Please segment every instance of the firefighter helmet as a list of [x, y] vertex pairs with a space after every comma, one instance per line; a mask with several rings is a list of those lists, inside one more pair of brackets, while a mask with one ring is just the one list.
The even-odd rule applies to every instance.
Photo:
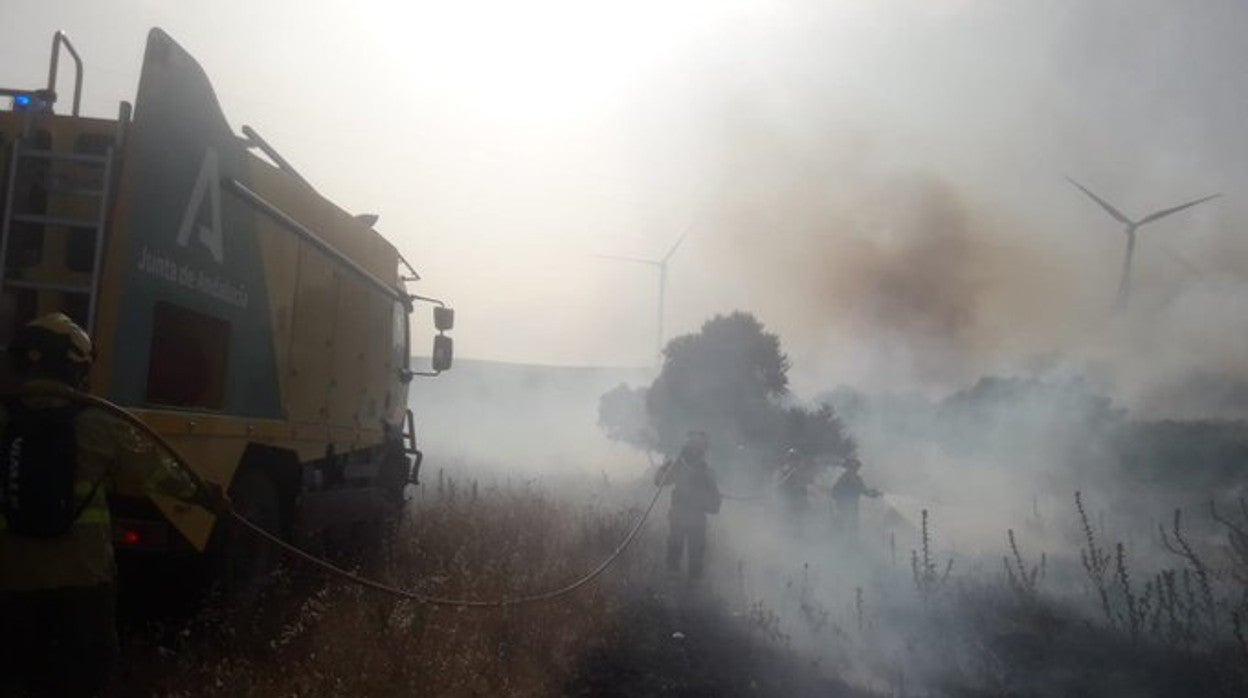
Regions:
[[40, 317], [28, 323], [18, 331], [10, 347], [10, 352], [18, 366], [23, 368], [63, 366], [84, 369], [89, 367], [94, 357], [94, 350], [90, 339], [86, 332], [63, 313], [55, 312]]

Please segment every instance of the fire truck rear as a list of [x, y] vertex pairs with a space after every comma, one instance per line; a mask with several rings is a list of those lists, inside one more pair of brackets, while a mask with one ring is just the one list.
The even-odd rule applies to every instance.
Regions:
[[[349, 214], [322, 196], [249, 127], [236, 134], [226, 121], [203, 69], [163, 31], [150, 31], [134, 108], [123, 102], [113, 120], [79, 116], [83, 65], [66, 36], [54, 36], [47, 84], [0, 92], [0, 344], [28, 319], [62, 310], [90, 332], [99, 354], [91, 376], [91, 391], [127, 408], [175, 445], [202, 478], [223, 484], [244, 516], [300, 544], [312, 546], [337, 532], [365, 546], [401, 503], [405, 484], [414, 479], [420, 462], [406, 391], [414, 376], [439, 374], [451, 365], [453, 312], [441, 302], [407, 292], [417, 275], [392, 245], [373, 229], [377, 216]], [[248, 579], [266, 564], [267, 552], [201, 511], [161, 497], [140, 497], [135, 483], [121, 483], [113, 499], [118, 550], [147, 554], [213, 552], [227, 581]], [[433, 303], [435, 336], [431, 371], [411, 367], [409, 316], [417, 303]], [[61, 57], [73, 58], [75, 76], [72, 97], [57, 90]]]

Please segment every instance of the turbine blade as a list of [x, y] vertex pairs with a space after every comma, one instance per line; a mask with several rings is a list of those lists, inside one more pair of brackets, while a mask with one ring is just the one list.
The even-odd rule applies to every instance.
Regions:
[[1155, 212], [1142, 219], [1138, 224], [1141, 225], [1154, 221], [1169, 215], [1221, 196], [1220, 193], [1205, 197], [1170, 208]]
[[644, 264], [655, 266], [661, 266], [661, 263], [655, 260], [652, 260], [621, 256], [596, 254], [594, 256], [598, 258], [616, 261], [620, 261]]
[[678, 239], [668, 252], [662, 259], [661, 264], [666, 264], [668, 260], [672, 257], [689, 233], [689, 229], [687, 228]]
[[1107, 202], [1099, 197], [1081, 184], [1070, 177], [1066, 177], [1067, 181], [1074, 185], [1097, 203], [1114, 218], [1123, 223], [1129, 226], [1133, 224], [1133, 222]]

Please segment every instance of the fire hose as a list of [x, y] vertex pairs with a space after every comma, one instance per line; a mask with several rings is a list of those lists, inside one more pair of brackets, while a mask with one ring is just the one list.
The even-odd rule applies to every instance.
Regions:
[[[720, 492], [721, 498], [728, 500], [743, 502], [756, 502], [761, 500], [768, 494], [769, 488], [764, 487], [762, 490], [751, 495], [739, 495], [722, 492]], [[791, 468], [778, 480], [771, 484], [770, 489], [778, 489], [796, 473], [797, 468]], [[645, 454], [653, 467], [659, 467], [648, 449]]]
[[[399, 598], [430, 605], [469, 608], [501, 608], [550, 600], [569, 594], [593, 581], [609, 568], [633, 542], [653, 510], [662, 492], [662, 486], [656, 486], [654, 494], [638, 519], [614, 550], [594, 568], [573, 581], [557, 588], [543, 592], [491, 600], [448, 598], [396, 587], [352, 572], [314, 555], [292, 544], [242, 516], [226, 500], [217, 515], [227, 517], [250, 532], [287, 553], [345, 581]], [[165, 450], [201, 494], [212, 490], [173, 445], [140, 419], [124, 408], [105, 399], [67, 387], [40, 386], [37, 390], [23, 391], [22, 395], [65, 399], [95, 407], [113, 415], [134, 426]]]
[[[764, 488], [763, 490], [751, 495], [736, 495], [722, 492], [721, 496], [726, 499], [743, 502], [754, 502], [762, 500], [768, 494], [768, 488]], [[770, 489], [778, 489], [784, 485], [795, 473], [797, 468], [792, 468], [771, 485]]]

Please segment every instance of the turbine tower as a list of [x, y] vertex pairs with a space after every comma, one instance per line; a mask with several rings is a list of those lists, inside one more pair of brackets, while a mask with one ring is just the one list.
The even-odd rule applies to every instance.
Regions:
[[1123, 311], [1128, 301], [1130, 286], [1130, 269], [1136, 242], [1136, 230], [1142, 226], [1220, 196], [1222, 194], [1214, 194], [1169, 208], [1154, 212], [1136, 221], [1132, 221], [1110, 204], [1070, 177], [1065, 177], [1068, 181], [1097, 203], [1111, 216], [1126, 226], [1127, 245], [1125, 253], [1115, 307], [1116, 311]]
[[663, 257], [657, 260], [609, 255], [597, 255], [599, 258], [643, 264], [657, 268], [659, 272], [659, 282], [657, 316], [656, 356], [662, 355], [665, 298], [668, 268], [668, 263], [689, 233], [689, 227], [680, 236]]

